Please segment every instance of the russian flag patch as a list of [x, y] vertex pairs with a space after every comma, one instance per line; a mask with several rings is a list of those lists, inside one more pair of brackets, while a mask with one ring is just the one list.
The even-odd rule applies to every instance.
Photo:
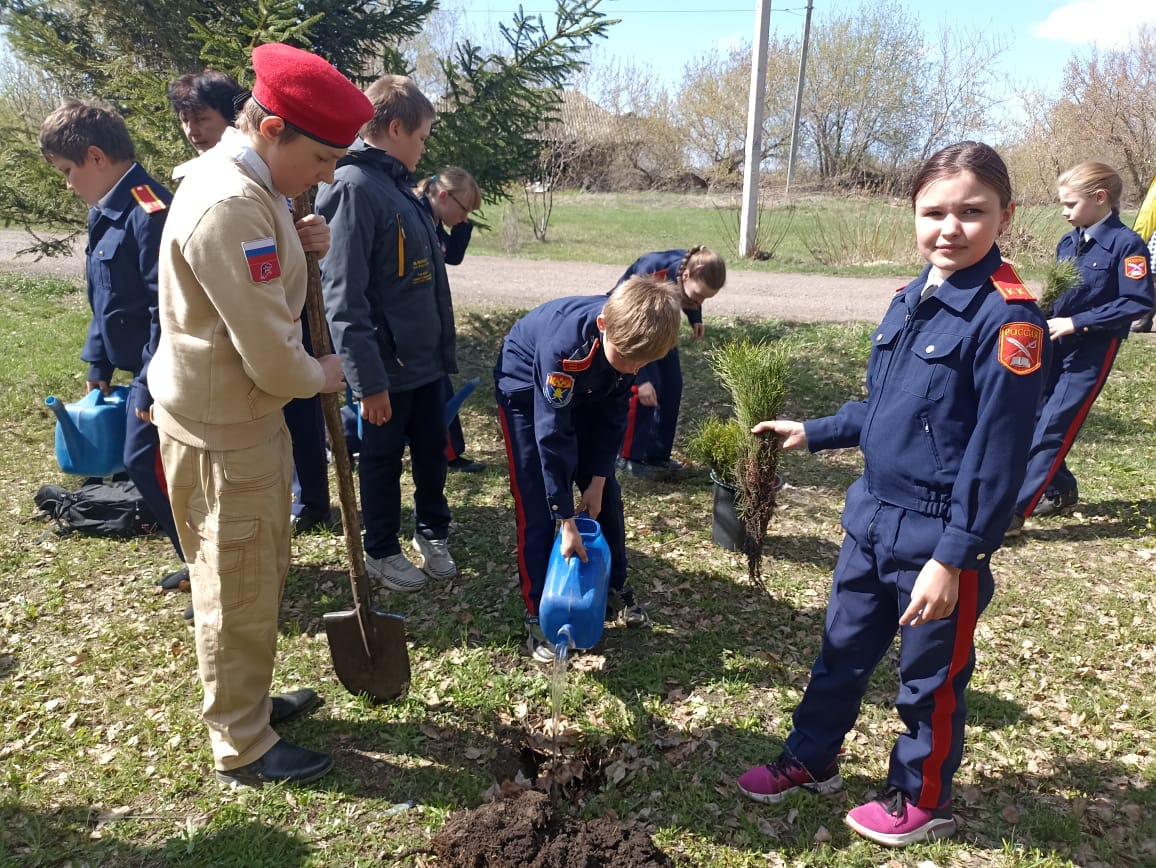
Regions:
[[243, 242], [242, 246], [253, 282], [266, 282], [280, 277], [281, 273], [274, 237], [269, 237], [252, 241]]

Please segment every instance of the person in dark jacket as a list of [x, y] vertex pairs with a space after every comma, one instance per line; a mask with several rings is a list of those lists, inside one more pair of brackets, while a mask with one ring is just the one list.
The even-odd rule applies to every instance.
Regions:
[[1013, 535], [1021, 531], [1025, 517], [1054, 515], [1072, 510], [1078, 502], [1077, 480], [1064, 462], [1091, 407], [1104, 386], [1122, 341], [1128, 337], [1131, 322], [1153, 309], [1153, 285], [1146, 241], [1120, 221], [1118, 211], [1123, 184], [1116, 170], [1102, 163], [1084, 162], [1063, 173], [1057, 181], [1059, 199], [1065, 219], [1075, 227], [1057, 245], [1056, 260], [1075, 260], [1081, 281], [1057, 299], [1047, 323], [1054, 348], [1042, 405], [1039, 409], [1027, 471], [1008, 530]]
[[868, 397], [844, 404], [834, 415], [808, 421], [764, 421], [752, 430], [783, 436], [783, 449], [822, 450], [860, 446], [864, 471], [848, 490], [842, 521], [846, 533], [834, 573], [821, 648], [780, 757], [741, 774], [737, 787], [755, 801], [777, 803], [793, 792], [831, 793], [843, 787], [839, 766], [842, 743], [854, 725], [873, 670], [900, 634], [898, 713], [904, 725], [891, 751], [887, 782], [880, 795], [851, 810], [844, 820], [855, 832], [881, 845], [899, 846], [953, 835], [952, 784], [964, 751], [967, 686], [975, 665], [974, 634], [978, 618], [995, 594], [991, 559], [1002, 543], [1031, 444], [1032, 414], [1043, 388], [1049, 348], [1044, 316], [1010, 265], [1003, 263], [996, 239], [1009, 226], [1015, 210], [1007, 168], [993, 148], [965, 141], [933, 154], [918, 173], [912, 187], [917, 246], [928, 266], [897, 294], [873, 335], [866, 375]]
[[[554, 649], [541, 630], [538, 616], [553, 539], [559, 533], [562, 556], [587, 559], [575, 518], [581, 511], [598, 521], [611, 553], [608, 614], [621, 615], [627, 627], [644, 627], [650, 620], [626, 581], [627, 571], [623, 502], [615, 474], [615, 460], [626, 423], [628, 399], [636, 372], [645, 364], [666, 355], [677, 341], [680, 314], [676, 297], [669, 284], [642, 276], [629, 279], [612, 296], [567, 297], [540, 305], [517, 322], [505, 338], [494, 373], [499, 416], [506, 445], [515, 510], [519, 577], [526, 610], [527, 650], [538, 661], [552, 660]], [[581, 493], [576, 505], [573, 494], [575, 484]]]
[[[86, 275], [88, 298], [93, 315], [80, 358], [89, 364], [85, 387], [109, 394], [116, 369], [130, 372], [133, 377], [126, 408], [125, 468], [153, 515], [171, 541], [179, 561], [185, 562], [168, 497], [160, 459], [158, 434], [150, 419], [152, 401], [146, 374], [159, 337], [158, 298], [158, 259], [161, 236], [172, 195], [135, 161], [135, 148], [122, 116], [111, 109], [93, 102], [69, 99], [44, 120], [40, 133], [40, 147], [48, 162], [64, 174], [68, 186], [89, 206]], [[188, 586], [189, 570], [185, 565], [161, 579], [163, 585]]]
[[[681, 401], [683, 384], [680, 356], [676, 345], [666, 356], [640, 369], [632, 390], [626, 431], [621, 449], [621, 467], [636, 476], [647, 477], [660, 470], [676, 470], [681, 466], [671, 458]], [[703, 303], [719, 293], [726, 281], [726, 266], [722, 257], [712, 250], [700, 245], [686, 250], [676, 249], [646, 254], [634, 262], [619, 279], [618, 284], [635, 275], [647, 275], [670, 283], [677, 291], [695, 340], [701, 340], [706, 332], [701, 312]]]
[[[434, 223], [441, 244], [446, 265], [459, 265], [463, 261], [474, 227], [469, 218], [470, 213], [480, 207], [482, 198], [477, 182], [467, 170], [457, 166], [448, 166], [436, 174], [423, 179], [417, 184], [416, 191]], [[485, 464], [465, 457], [466, 444], [459, 416], [455, 414], [448, 424], [446, 451], [449, 471], [475, 473], [485, 470]], [[447, 375], [444, 385], [448, 395], [453, 393], [453, 383]]]
[[[424, 149], [435, 115], [432, 105], [409, 78], [387, 74], [365, 89], [375, 113], [337, 169], [333, 183], [321, 185], [315, 209], [330, 222], [332, 243], [323, 265], [322, 282], [330, 329], [363, 421], [359, 461], [367, 572], [389, 590], [414, 591], [424, 587], [428, 577], [450, 579], [458, 572], [448, 546], [451, 515], [444, 493], [446, 471], [445, 376], [457, 371], [454, 317], [441, 245], [433, 223], [413, 190], [412, 174]], [[407, 441], [410, 448], [416, 528], [412, 543], [423, 561], [420, 569], [403, 554], [400, 543], [402, 461]]]

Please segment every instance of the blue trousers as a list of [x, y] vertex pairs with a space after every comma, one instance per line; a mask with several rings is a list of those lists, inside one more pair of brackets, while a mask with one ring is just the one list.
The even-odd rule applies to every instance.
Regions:
[[1017, 515], [1030, 516], [1045, 493], [1067, 493], [1077, 488], [1077, 481], [1066, 465], [1065, 460], [1094, 402], [1102, 390], [1118, 352], [1120, 341], [1119, 337], [1101, 338], [1064, 338], [1054, 347], [1048, 376], [1037, 417], [1025, 480], [1018, 497], [1015, 511]]
[[[324, 418], [320, 395], [305, 399], [293, 399], [285, 405], [283, 412], [292, 443], [293, 464], [292, 505], [291, 510], [293, 515], [299, 515], [306, 509], [327, 516], [330, 512], [330, 499]], [[307, 317], [302, 317], [303, 345], [312, 355], [312, 347]]]
[[169, 538], [179, 559], [183, 562], [184, 558], [172, 511], [159, 449], [159, 436], [156, 427], [150, 422], [139, 419], [136, 414], [136, 389], [130, 389], [126, 407], [126, 433], [123, 456], [126, 471], [140, 493], [160, 527]]
[[[515, 508], [517, 557], [521, 593], [529, 614], [536, 616], [544, 588], [547, 569], [556, 531], [556, 521], [549, 508], [540, 457], [534, 432], [534, 414], [533, 397], [527, 393], [509, 395], [498, 389], [496, 393], [500, 420], [507, 452], [510, 486]], [[612, 471], [606, 479], [598, 522], [611, 553], [610, 588], [620, 589], [624, 586], [627, 572], [624, 513], [620, 487]], [[578, 444], [578, 461], [573, 484], [584, 491], [591, 481], [589, 445], [593, 440], [592, 423], [575, 416]]]
[[862, 478], [849, 489], [843, 519], [846, 535], [834, 573], [821, 649], [802, 701], [795, 711], [785, 750], [814, 771], [823, 769], [836, 759], [844, 738], [855, 722], [871, 673], [900, 633], [899, 690], [894, 705], [906, 727], [891, 751], [888, 782], [921, 807], [937, 808], [950, 802], [952, 779], [962, 759], [966, 715], [965, 690], [974, 668], [974, 631], [978, 617], [993, 597], [994, 581], [987, 565], [960, 575], [958, 606], [949, 618], [900, 628], [897, 621], [910, 602], [914, 582], [946, 526], [946, 520], [883, 504], [868, 493]]
[[384, 425], [363, 424], [359, 463], [359, 481], [365, 531], [364, 546], [367, 554], [377, 559], [401, 552], [398, 536], [401, 524], [401, 481], [403, 457], [407, 443], [410, 449], [416, 531], [427, 539], [448, 539], [451, 515], [444, 492], [447, 469], [445, 450], [445, 397], [443, 379], [403, 392], [390, 392], [392, 416]]
[[[670, 459], [676, 432], [683, 386], [679, 349], [674, 348], [664, 357], [643, 367], [637, 376], [630, 401], [628, 423], [621, 452], [624, 458], [644, 463], [664, 464]], [[658, 407], [651, 407], [641, 404], [638, 399], [638, 385], [650, 382], [657, 392]]]

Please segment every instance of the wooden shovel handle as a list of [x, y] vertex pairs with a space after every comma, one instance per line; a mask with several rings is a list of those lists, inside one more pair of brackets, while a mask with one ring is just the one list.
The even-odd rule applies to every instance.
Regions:
[[[321, 394], [323, 413], [334, 459], [339, 493], [343, 530], [355, 607], [363, 624], [367, 623], [369, 611], [369, 590], [351, 460], [348, 450], [341, 418], [342, 395], [338, 393]], [[332, 352], [322, 295], [318, 255], [309, 251], [306, 255], [308, 267], [306, 310], [314, 356], [319, 357]], [[313, 208], [307, 193], [294, 199], [294, 214], [307, 215]]]

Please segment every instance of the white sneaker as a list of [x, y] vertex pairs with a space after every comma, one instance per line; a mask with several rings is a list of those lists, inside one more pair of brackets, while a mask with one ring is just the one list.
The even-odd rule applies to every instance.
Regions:
[[367, 572], [369, 576], [376, 579], [387, 589], [403, 592], [419, 591], [427, 582], [427, 576], [402, 553], [377, 559], [367, 554], [365, 558]]
[[421, 569], [429, 576], [436, 579], [447, 579], [455, 577], [457, 573], [456, 564], [448, 548], [448, 540], [428, 540], [419, 534], [415, 534], [412, 543], [421, 555], [423, 560]]

